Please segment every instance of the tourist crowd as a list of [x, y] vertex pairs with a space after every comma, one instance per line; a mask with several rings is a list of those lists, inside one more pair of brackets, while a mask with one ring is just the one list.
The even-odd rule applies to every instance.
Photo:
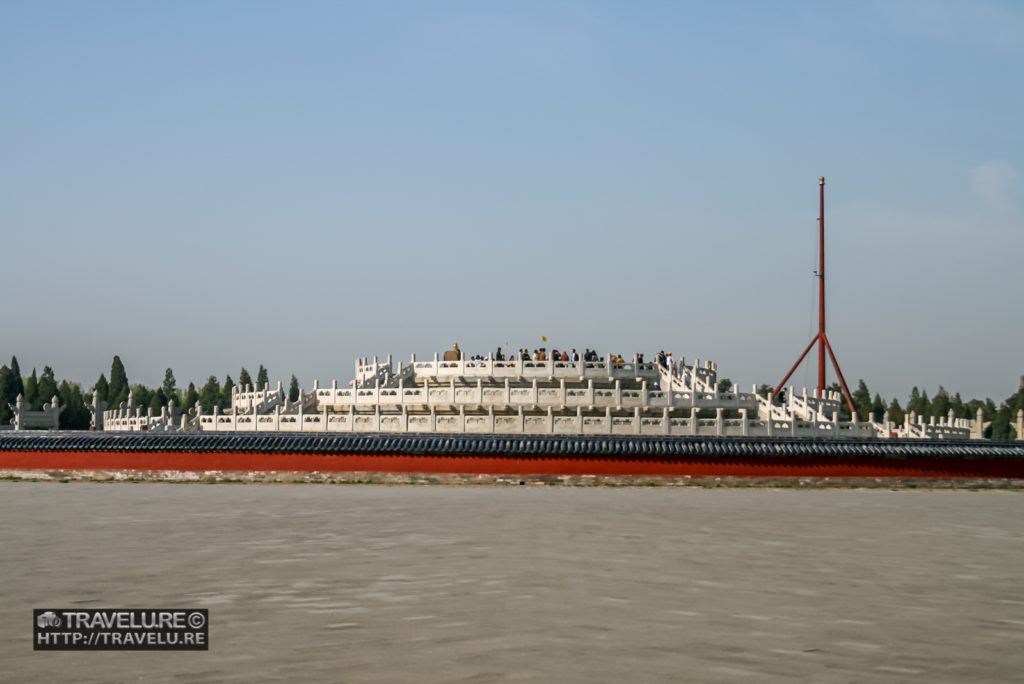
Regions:
[[[586, 348], [582, 355], [574, 348], [567, 350], [561, 350], [553, 349], [549, 352], [543, 347], [531, 350], [527, 348], [521, 348], [515, 352], [505, 353], [499, 345], [492, 357], [495, 361], [515, 360], [543, 362], [550, 360], [564, 362], [575, 362], [582, 361], [587, 362], [628, 363], [621, 354], [610, 354], [605, 358], [601, 358], [597, 351]], [[655, 356], [655, 363], [662, 367], [674, 370], [676, 363], [671, 352], [660, 350]], [[632, 364], [642, 364], [646, 362], [643, 353], [635, 353], [632, 358]], [[452, 348], [457, 358], [464, 358], [457, 344]], [[467, 358], [473, 361], [485, 361], [485, 357], [481, 355], [475, 355]]]

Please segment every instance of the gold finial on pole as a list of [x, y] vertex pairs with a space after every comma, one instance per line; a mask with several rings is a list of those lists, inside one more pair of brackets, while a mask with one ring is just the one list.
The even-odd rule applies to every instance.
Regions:
[[819, 182], [820, 185], [824, 185], [825, 183], [825, 179], [822, 175], [822, 177], [820, 177]]

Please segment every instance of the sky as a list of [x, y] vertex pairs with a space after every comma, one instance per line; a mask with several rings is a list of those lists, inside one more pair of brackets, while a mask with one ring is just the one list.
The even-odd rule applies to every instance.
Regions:
[[[180, 385], [267, 366], [272, 381], [350, 381], [357, 356], [429, 357], [458, 343], [470, 355], [508, 347], [589, 348], [630, 356], [638, 351], [712, 360], [739, 387], [778, 383], [816, 332], [818, 177], [826, 176], [828, 337], [849, 382], [904, 401], [913, 386], [1000, 401], [1017, 390], [1024, 361], [1024, 3], [990, 1], [724, 2], [45, 2], [0, 0], [0, 362], [15, 354], [24, 373], [50, 365], [57, 375], [90, 387], [118, 353], [132, 381], [157, 386], [170, 366]], [[789, 384], [816, 386], [814, 359], [797, 370]]]

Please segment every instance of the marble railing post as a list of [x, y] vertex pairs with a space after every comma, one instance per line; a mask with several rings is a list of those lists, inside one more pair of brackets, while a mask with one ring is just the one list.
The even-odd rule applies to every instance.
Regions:
[[91, 405], [88, 407], [91, 415], [90, 422], [90, 429], [95, 430], [104, 430], [104, 413], [108, 406], [108, 402], [100, 400], [98, 391], [94, 390]]
[[16, 398], [15, 404], [9, 406], [13, 412], [12, 425], [13, 423], [15, 431], [24, 429], [24, 422], [25, 402], [22, 394], [18, 394]]

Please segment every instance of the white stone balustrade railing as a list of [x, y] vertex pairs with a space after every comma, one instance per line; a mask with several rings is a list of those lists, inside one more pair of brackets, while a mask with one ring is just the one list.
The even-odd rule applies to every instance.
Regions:
[[970, 419], [954, 418], [952, 409], [946, 418], [936, 419], [933, 415], [926, 423], [923, 416], [918, 416], [913, 412], [907, 415], [903, 426], [896, 431], [899, 437], [925, 439], [969, 439], [975, 427], [975, 421]]
[[807, 420], [825, 420], [840, 410], [842, 403], [842, 397], [840, 393], [825, 391], [825, 398], [819, 398], [816, 387], [810, 394], [805, 387], [800, 395], [795, 394], [792, 385], [786, 389], [786, 403], [789, 410]]
[[533, 415], [523, 411], [510, 415], [490, 411], [486, 414], [438, 413], [382, 412], [379, 407], [373, 412], [357, 412], [353, 408], [347, 412], [322, 411], [318, 413], [284, 414], [279, 411], [268, 415], [199, 415], [199, 430], [215, 432], [348, 432], [433, 433], [611, 435], [664, 435], [675, 436], [698, 435], [717, 436], [872, 437], [877, 435], [873, 424], [750, 418], [744, 408], [739, 418], [725, 418], [722, 410], [716, 410], [713, 416], [673, 417], [666, 411], [659, 415], [644, 415], [638, 408], [633, 415], [615, 415], [609, 410], [603, 415], [564, 414], [551, 411]]
[[248, 431], [265, 432], [409, 432], [531, 434], [610, 434], [799, 437], [835, 438], [883, 438], [891, 436], [924, 439], [967, 439], [975, 425], [973, 420], [957, 419], [924, 420], [910, 415], [903, 426], [896, 428], [886, 420], [880, 423], [805, 420], [784, 412], [773, 412], [771, 419], [756, 415], [746, 408], [740, 409], [738, 417], [725, 417], [723, 408], [697, 410], [688, 417], [672, 416], [666, 407], [658, 416], [635, 406], [633, 415], [613, 415], [612, 406], [607, 406], [604, 415], [584, 415], [582, 406], [578, 406], [575, 414], [549, 409], [541, 413], [527, 412], [522, 405], [513, 416], [490, 409], [485, 413], [466, 413], [464, 405], [457, 413], [441, 412], [431, 407], [429, 412], [411, 411], [403, 405], [398, 412], [383, 410], [379, 404], [371, 411], [359, 411], [354, 404], [345, 411], [332, 411], [324, 408], [316, 412], [285, 413], [280, 405], [268, 414], [221, 414], [217, 408], [212, 414], [203, 414], [199, 408], [179, 421], [177, 411], [164, 408], [160, 415], [123, 405], [120, 409], [104, 412], [105, 429], [117, 431], [172, 431], [180, 429], [220, 432]]
[[264, 413], [285, 402], [285, 393], [279, 380], [275, 389], [270, 389], [269, 384], [265, 385], [262, 389], [256, 389], [250, 385], [244, 388], [237, 386], [233, 389], [231, 407], [237, 413]]
[[659, 372], [655, 364], [647, 363], [639, 364], [598, 361], [594, 362], [578, 361], [526, 361], [521, 359], [500, 361], [487, 359], [477, 360], [435, 361], [416, 361], [412, 363], [417, 378], [438, 379], [456, 378], [533, 379], [574, 379], [585, 378], [628, 379], [658, 379]]
[[114, 431], [152, 431], [167, 432], [178, 431], [180, 427], [180, 413], [172, 401], [166, 406], [162, 407], [159, 413], [152, 409], [145, 409], [135, 406], [133, 400], [122, 404], [120, 408], [103, 411], [103, 429]]
[[64, 409], [60, 406], [57, 395], [53, 396], [50, 401], [42, 406], [42, 410], [33, 411], [22, 395], [18, 394], [14, 404], [8, 404], [13, 414], [11, 425], [14, 430], [21, 430], [39, 428], [54, 430], [59, 430], [59, 416]]
[[664, 391], [650, 389], [644, 381], [640, 389], [622, 389], [618, 380], [613, 387], [595, 387], [592, 379], [586, 386], [568, 385], [563, 379], [557, 387], [541, 387], [535, 378], [528, 386], [512, 385], [507, 378], [502, 386], [483, 385], [482, 379], [471, 385], [458, 384], [452, 379], [443, 384], [431, 384], [428, 380], [423, 386], [371, 387], [356, 389], [338, 389], [336, 382], [329, 388], [315, 389], [318, 407], [343, 408], [352, 405], [364, 405], [442, 407], [463, 405], [501, 408], [510, 406], [571, 407], [607, 406], [693, 408], [757, 408], [755, 393], [729, 392]]
[[[620, 379], [659, 379], [660, 369], [655, 362], [638, 363], [609, 361], [605, 358], [597, 361], [534, 361], [517, 358], [497, 361], [491, 353], [485, 359], [473, 359], [443, 360], [435, 353], [433, 360], [419, 360], [413, 355], [409, 364], [417, 377], [432, 379], [462, 377], [471, 378], [516, 379], [597, 378]], [[390, 354], [385, 362], [380, 362], [376, 356], [373, 360], [359, 359], [356, 363], [356, 386], [372, 385], [376, 379], [382, 384], [385, 377], [395, 377]], [[703, 385], [714, 385], [717, 369], [713, 362], [707, 362], [706, 367], [686, 366], [681, 361], [676, 367], [679, 378], [689, 373]], [[687, 386], [695, 386], [692, 380]]]
[[392, 356], [389, 354], [384, 362], [380, 362], [378, 357], [374, 356], [372, 360], [364, 358], [356, 360], [354, 385], [357, 387], [379, 384], [386, 384], [389, 378], [394, 374]]

